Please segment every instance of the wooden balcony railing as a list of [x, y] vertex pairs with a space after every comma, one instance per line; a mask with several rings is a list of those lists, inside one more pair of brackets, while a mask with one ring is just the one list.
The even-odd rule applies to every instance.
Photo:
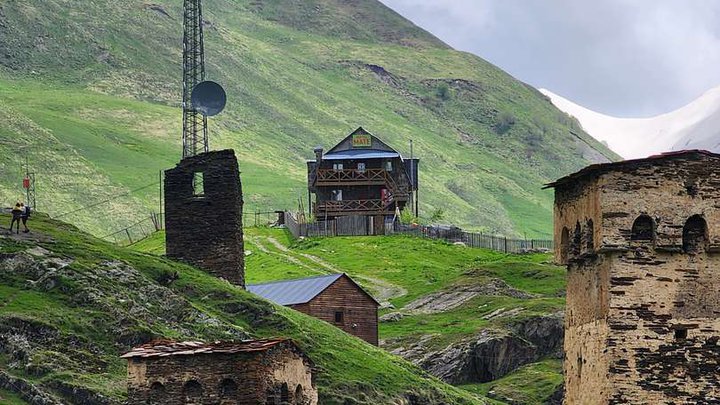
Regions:
[[367, 169], [363, 171], [359, 171], [354, 169], [335, 170], [331, 169], [317, 169], [317, 185], [321, 185], [325, 183], [331, 185], [346, 183], [348, 184], [363, 183], [372, 183], [380, 185], [383, 185], [387, 183], [389, 177], [387, 171], [380, 169]]
[[354, 200], [332, 201], [324, 201], [316, 204], [316, 214], [320, 215], [325, 212], [373, 212], [386, 211], [383, 200]]

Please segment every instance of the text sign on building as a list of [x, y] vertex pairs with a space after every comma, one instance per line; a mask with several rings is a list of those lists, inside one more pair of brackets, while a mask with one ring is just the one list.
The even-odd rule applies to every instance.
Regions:
[[355, 148], [367, 148], [371, 147], [371, 136], [369, 135], [363, 135], [359, 134], [357, 135], [353, 135], [352, 140], [352, 147]]

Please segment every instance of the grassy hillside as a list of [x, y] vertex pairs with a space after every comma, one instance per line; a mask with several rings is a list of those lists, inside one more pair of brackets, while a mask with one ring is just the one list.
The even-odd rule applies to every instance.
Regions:
[[[82, 398], [92, 398], [97, 403], [118, 404], [125, 396], [125, 361], [118, 357], [124, 350], [155, 337], [182, 339], [237, 339], [247, 337], [287, 336], [296, 340], [318, 366], [317, 382], [323, 404], [363, 404], [396, 403], [411, 394], [428, 404], [459, 404], [484, 403], [480, 398], [442, 383], [403, 360], [344, 333], [325, 323], [288, 309], [275, 306], [227, 283], [192, 268], [151, 255], [119, 248], [83, 233], [71, 226], [39, 216], [33, 222], [34, 230], [30, 235], [8, 236], [6, 231], [0, 232], [0, 372], [29, 381], [44, 391], [76, 404]], [[169, 284], [164, 277], [176, 272], [180, 277]], [[9, 220], [8, 215], [0, 215], [0, 223]]]
[[[523, 319], [558, 312], [564, 309], [565, 272], [563, 268], [548, 263], [552, 258], [547, 254], [512, 255], [481, 249], [469, 248], [431, 240], [399, 235], [393, 236], [331, 238], [295, 240], [284, 229], [245, 228], [246, 276], [248, 283], [297, 278], [334, 272], [346, 272], [386, 305], [380, 315], [394, 312], [404, 313], [399, 321], [380, 323], [381, 346], [387, 350], [403, 349], [424, 341], [425, 350], [441, 349], [450, 344], [468, 339], [487, 329], [503, 329]], [[549, 358], [523, 368], [499, 380], [487, 383], [461, 385], [466, 390], [484, 395], [492, 390], [504, 397], [522, 399], [521, 404], [539, 404], [548, 398], [562, 381], [560, 360]], [[407, 309], [413, 301], [437, 294], [460, 291], [467, 287], [482, 286], [498, 279], [525, 296], [500, 294], [488, 295], [480, 294], [456, 307], [432, 313]], [[159, 233], [132, 246], [136, 250], [156, 254], [164, 254], [164, 233]], [[482, 317], [497, 311], [509, 314], [488, 320]], [[440, 304], [448, 298], [441, 295], [436, 299]]]
[[[338, 0], [277, 1], [263, 0], [205, 0], [208, 77], [224, 84], [229, 96], [227, 111], [211, 121], [211, 147], [236, 149], [240, 160], [247, 208], [295, 208], [298, 197], [306, 197], [304, 163], [316, 145], [331, 146], [360, 124], [406, 154], [410, 138], [414, 140], [415, 154], [421, 158], [421, 212], [444, 208], [447, 222], [507, 234], [547, 235], [551, 228], [551, 195], [540, 185], [596, 160], [617, 157], [577, 128], [576, 124], [536, 91], [475, 56], [453, 50], [376, 1], [345, 2]], [[173, 166], [180, 154], [181, 0], [76, 1], [30, 0], [0, 4], [0, 113], [0, 201], [7, 204], [22, 195], [20, 166], [26, 154], [38, 176], [38, 209], [56, 215], [111, 199], [112, 201], [62, 218], [100, 235], [122, 228], [158, 209], [157, 171]]]

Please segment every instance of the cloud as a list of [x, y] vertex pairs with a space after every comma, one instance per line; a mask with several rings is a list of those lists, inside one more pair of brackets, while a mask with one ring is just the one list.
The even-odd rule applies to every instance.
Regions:
[[406, 0], [381, 0], [386, 4], [456, 48], [477, 54], [502, 68], [520, 79], [538, 87], [545, 87], [591, 109], [619, 116], [647, 116], [672, 110], [689, 102], [707, 90], [720, 84], [720, 1], [712, 0]]

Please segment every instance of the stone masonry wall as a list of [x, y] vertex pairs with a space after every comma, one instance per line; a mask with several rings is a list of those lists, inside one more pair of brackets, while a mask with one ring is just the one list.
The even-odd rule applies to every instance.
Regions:
[[[720, 403], [720, 210], [720, 158], [707, 156], [643, 164], [606, 173], [574, 185], [564, 185], [556, 189], [556, 240], [562, 240], [561, 228], [575, 218], [601, 218], [594, 221], [594, 249], [567, 249], [568, 276], [564, 366], [567, 404], [589, 404], [624, 403], [703, 404]], [[704, 219], [707, 224], [706, 234], [698, 233], [698, 250], [683, 250], [683, 228], [690, 217]], [[654, 237], [644, 238], [633, 237], [633, 222], [642, 215], [652, 218]]]
[[[188, 404], [265, 405], [286, 403], [290, 405], [317, 405], [317, 391], [313, 383], [310, 366], [295, 351], [285, 348], [273, 348], [267, 351], [250, 353], [181, 355], [144, 359], [131, 359], [128, 368], [128, 405], [153, 404], [175, 405]], [[192, 400], [187, 402], [189, 396]]]
[[[184, 159], [176, 167], [165, 172], [166, 247], [168, 256], [188, 262], [199, 267], [212, 274], [244, 287], [244, 253], [242, 223], [242, 192], [237, 159], [232, 149], [205, 153]], [[198, 196], [192, 182], [196, 173], [202, 173], [204, 194]]]

